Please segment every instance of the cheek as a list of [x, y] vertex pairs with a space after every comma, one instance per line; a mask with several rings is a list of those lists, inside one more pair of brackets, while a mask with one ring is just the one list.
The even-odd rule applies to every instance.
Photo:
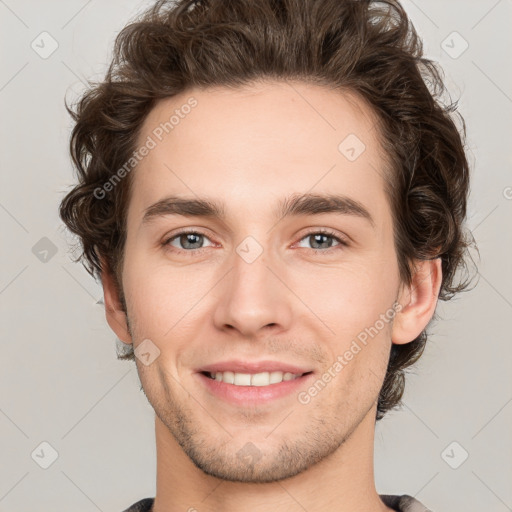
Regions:
[[[336, 336], [346, 340], [373, 324], [393, 303], [398, 271], [392, 252], [383, 250], [349, 255], [346, 260], [333, 266], [295, 263], [285, 265], [280, 269], [283, 279], [294, 293], [283, 292], [283, 300], [288, 300], [296, 315], [294, 321], [299, 322], [314, 313], [313, 318], [317, 323], [321, 318], [335, 332]], [[134, 247], [127, 247], [123, 283], [128, 304], [139, 328], [138, 333], [145, 338], [163, 339], [175, 333], [200, 320], [206, 306], [210, 314], [216, 306], [204, 296], [217, 282], [224, 272], [218, 265], [206, 265], [200, 264], [180, 267], [172, 266], [169, 261], [151, 257]]]
[[319, 269], [312, 275], [304, 274], [294, 280], [292, 289], [297, 290], [297, 294], [321, 319], [325, 318], [327, 324], [337, 326], [332, 329], [338, 334], [349, 333], [353, 334], [355, 328], [362, 328], [374, 323], [377, 318], [391, 306], [395, 297], [395, 281], [389, 275], [385, 278], [386, 272], [376, 265], [364, 264], [353, 264], [342, 267], [325, 269]]
[[126, 296], [133, 316], [137, 319], [137, 325], [145, 331], [140, 333], [146, 337], [164, 338], [167, 332], [185, 316], [204, 293], [205, 288], [204, 279], [207, 276], [196, 274], [192, 280], [190, 270], [171, 267], [168, 262], [157, 262], [142, 254], [132, 253], [131, 258], [126, 260], [123, 282], [125, 287]]
[[[393, 306], [396, 296], [396, 278], [393, 267], [386, 267], [386, 275], [382, 260], [348, 265], [327, 271], [317, 272], [314, 278], [304, 277], [295, 283], [301, 289], [298, 294], [315, 314], [309, 329], [322, 333], [320, 342], [326, 351], [328, 360], [325, 370], [336, 375], [331, 389], [352, 389], [355, 394], [359, 388], [366, 389], [371, 397], [380, 389], [387, 365], [391, 343], [391, 325], [395, 313]], [[331, 330], [317, 329], [320, 318]], [[335, 401], [342, 399], [337, 395], [330, 398]], [[337, 361], [341, 365], [334, 366]]]

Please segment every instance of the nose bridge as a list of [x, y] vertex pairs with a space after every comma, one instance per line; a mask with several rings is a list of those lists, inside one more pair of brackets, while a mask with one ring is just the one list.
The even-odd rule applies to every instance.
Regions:
[[287, 329], [291, 314], [286, 289], [280, 281], [274, 274], [274, 268], [279, 266], [268, 246], [264, 246], [252, 236], [248, 236], [236, 247], [231, 259], [232, 268], [226, 277], [219, 301], [216, 307], [214, 318], [218, 328], [233, 327], [245, 336], [249, 337], [257, 334], [259, 330], [269, 325], [273, 325], [277, 329]]

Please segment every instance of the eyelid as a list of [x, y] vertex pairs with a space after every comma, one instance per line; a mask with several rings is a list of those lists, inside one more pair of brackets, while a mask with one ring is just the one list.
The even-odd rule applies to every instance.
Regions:
[[202, 230], [198, 228], [184, 228], [184, 229], [170, 234], [165, 236], [162, 242], [162, 246], [165, 248], [172, 247], [169, 250], [176, 252], [183, 252], [187, 253], [192, 254], [207, 248], [208, 247], [203, 247], [196, 249], [192, 249], [188, 250], [175, 247], [170, 245], [171, 241], [183, 235], [192, 234], [196, 234], [201, 235], [211, 241], [213, 246], [215, 244], [206, 233]]
[[[294, 247], [303, 240], [309, 236], [316, 234], [321, 234], [326, 235], [334, 239], [338, 242], [338, 245], [325, 249], [320, 249], [308, 248], [317, 253], [328, 253], [340, 247], [347, 247], [349, 244], [348, 238], [329, 228], [320, 228], [316, 227], [303, 234], [299, 240], [291, 246]], [[183, 252], [192, 254], [207, 248], [208, 247], [203, 247], [196, 249], [191, 249], [189, 250], [177, 248], [170, 245], [171, 241], [183, 235], [192, 234], [197, 234], [209, 239], [213, 246], [215, 244], [205, 232], [199, 228], [184, 228], [184, 229], [165, 236], [162, 244], [165, 248], [172, 247], [171, 251], [178, 252]]]
[[348, 237], [342, 235], [335, 231], [329, 228], [311, 228], [308, 232], [302, 235], [298, 242], [294, 243], [293, 247], [309, 236], [316, 234], [321, 234], [326, 235], [336, 240], [339, 244], [333, 247], [325, 249], [317, 249], [311, 248], [309, 249], [318, 253], [327, 253], [340, 247], [348, 247], [349, 243]]

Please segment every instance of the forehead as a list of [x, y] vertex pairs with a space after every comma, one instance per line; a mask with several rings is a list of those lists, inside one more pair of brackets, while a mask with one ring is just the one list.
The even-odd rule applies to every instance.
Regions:
[[233, 89], [225, 87], [191, 89], [176, 96], [160, 100], [145, 119], [138, 136], [137, 148], [151, 140], [152, 147], [134, 171], [130, 209], [141, 217], [144, 209], [167, 194], [216, 197], [234, 208], [252, 208], [256, 211], [271, 207], [276, 200], [291, 193], [317, 192], [322, 193], [338, 191], [379, 207], [379, 201], [383, 196], [383, 161], [381, 148], [377, 140], [377, 119], [372, 109], [352, 93], [299, 82], [269, 82]]

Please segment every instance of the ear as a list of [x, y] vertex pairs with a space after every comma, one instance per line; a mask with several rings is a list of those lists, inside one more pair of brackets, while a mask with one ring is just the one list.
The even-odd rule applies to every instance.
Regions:
[[127, 344], [132, 344], [131, 336], [128, 327], [127, 318], [119, 297], [119, 292], [113, 274], [103, 258], [101, 258], [101, 267], [102, 269], [101, 278], [104, 295], [105, 309], [105, 313], [108, 324], [120, 340]]
[[415, 260], [415, 271], [413, 276], [411, 285], [406, 287], [402, 287], [399, 296], [398, 301], [403, 307], [396, 315], [393, 324], [391, 341], [396, 344], [405, 344], [411, 342], [423, 331], [434, 314], [440, 289], [442, 278], [442, 273], [441, 258], [437, 258], [432, 260]]

